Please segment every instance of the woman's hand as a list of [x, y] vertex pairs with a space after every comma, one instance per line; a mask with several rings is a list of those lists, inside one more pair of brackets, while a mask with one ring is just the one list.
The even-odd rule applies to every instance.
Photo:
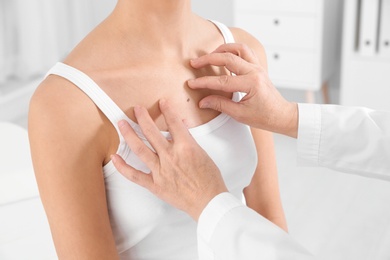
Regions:
[[213, 52], [196, 59], [191, 60], [191, 67], [198, 69], [211, 65], [216, 66], [223, 66], [238, 76], [221, 75], [223, 76], [208, 76], [195, 79], [188, 81], [188, 86], [193, 89], [202, 89], [206, 88], [228, 92], [243, 92], [247, 95], [238, 103], [224, 97], [214, 95], [203, 98], [198, 105], [202, 108], [210, 108], [228, 114], [236, 120], [256, 128], [283, 134], [296, 138], [297, 134], [298, 118], [298, 112], [297, 105], [284, 99], [277, 90], [269, 79], [267, 71], [261, 67], [258, 59], [252, 50], [244, 44], [231, 43], [222, 45]]
[[119, 121], [119, 128], [127, 143], [133, 152], [148, 166], [151, 171], [149, 174], [139, 171], [128, 165], [119, 155], [113, 155], [112, 160], [116, 168], [128, 179], [144, 187], [163, 200], [175, 207], [184, 211], [196, 220], [198, 220], [199, 216], [210, 200], [220, 193], [228, 191], [226, 187], [219, 170], [212, 160], [206, 153], [196, 142], [190, 134], [182, 119], [175, 112], [165, 101], [160, 101], [160, 108], [165, 119], [173, 140], [168, 140], [162, 135], [145, 108], [139, 107], [134, 108], [135, 115], [142, 130], [144, 135], [148, 140], [152, 146], [155, 152], [150, 149], [136, 134], [126, 121]]

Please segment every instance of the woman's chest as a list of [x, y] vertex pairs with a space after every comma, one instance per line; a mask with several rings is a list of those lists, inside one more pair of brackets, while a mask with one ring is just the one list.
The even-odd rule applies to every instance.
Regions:
[[159, 100], [164, 99], [168, 101], [180, 114], [187, 122], [189, 127], [194, 127], [205, 123], [218, 116], [219, 112], [212, 110], [201, 110], [198, 105], [200, 100], [209, 95], [220, 95], [230, 99], [232, 95], [228, 93], [206, 89], [198, 90], [193, 90], [188, 87], [187, 80], [205, 76], [210, 77], [218, 77], [226, 73], [225, 69], [213, 68], [205, 69], [198, 71], [182, 66], [175, 66], [156, 69], [155, 67], [144, 67], [140, 66], [140, 68], [134, 68], [112, 72], [106, 77], [102, 77], [97, 79], [99, 85], [126, 114], [131, 120], [136, 121], [133, 113], [133, 109], [136, 104], [147, 108], [151, 116], [161, 130], [166, 130], [166, 126], [161, 114], [158, 104]]

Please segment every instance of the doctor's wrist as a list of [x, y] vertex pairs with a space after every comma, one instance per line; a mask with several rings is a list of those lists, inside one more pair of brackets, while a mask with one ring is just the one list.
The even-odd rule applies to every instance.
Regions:
[[210, 202], [218, 196], [223, 193], [227, 193], [228, 191], [226, 187], [222, 187], [219, 189], [211, 190], [208, 192], [202, 194], [198, 197], [194, 199], [194, 204], [189, 209], [187, 212], [195, 221], [198, 221], [200, 216], [204, 210], [209, 204]]
[[284, 135], [295, 138], [297, 138], [298, 128], [298, 104], [294, 102], [289, 102], [285, 100], [281, 103], [283, 104], [274, 105], [273, 109], [268, 112], [271, 116], [268, 124], [264, 129], [272, 132]]
[[299, 115], [298, 104], [294, 102], [289, 102], [288, 108], [286, 110], [287, 112], [286, 117], [285, 121], [286, 120], [285, 128], [283, 134], [294, 138], [297, 138], [298, 133]]

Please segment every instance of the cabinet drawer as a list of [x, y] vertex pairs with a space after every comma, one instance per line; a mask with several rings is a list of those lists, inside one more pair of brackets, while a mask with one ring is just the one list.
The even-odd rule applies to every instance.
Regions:
[[315, 89], [319, 88], [316, 83], [319, 63], [316, 60], [314, 52], [297, 52], [268, 48], [270, 49], [266, 49], [270, 78], [277, 87], [289, 87], [307, 89]]
[[236, 16], [236, 23], [237, 27], [243, 28], [253, 35], [265, 46], [283, 46], [291, 48], [296, 48], [312, 50], [316, 47], [316, 41], [319, 37], [320, 32], [317, 28], [318, 18], [314, 17], [304, 17], [280, 15], [276, 14], [272, 15], [258, 15], [245, 13], [241, 11]]
[[273, 12], [285, 12], [292, 13], [290, 12], [303, 13], [316, 13], [319, 9], [322, 0], [236, 0], [235, 3], [236, 8], [242, 10], [258, 11]]

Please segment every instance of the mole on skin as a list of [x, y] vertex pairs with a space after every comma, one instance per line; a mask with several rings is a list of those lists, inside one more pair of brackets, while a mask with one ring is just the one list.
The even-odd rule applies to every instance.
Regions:
[[190, 98], [188, 98], [187, 101], [188, 103], [190, 100]]

